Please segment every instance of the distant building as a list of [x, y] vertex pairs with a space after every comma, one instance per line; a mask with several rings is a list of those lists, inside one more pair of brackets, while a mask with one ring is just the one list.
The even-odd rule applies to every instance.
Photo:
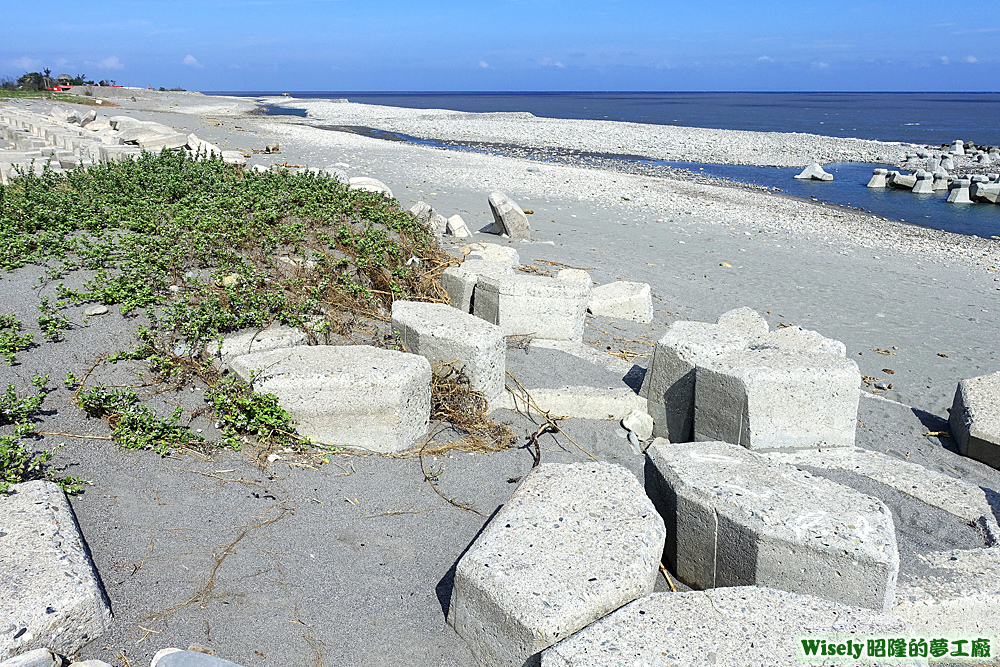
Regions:
[[75, 78], [68, 74], [61, 74], [57, 76], [56, 81], [61, 84], [64, 83], [68, 83]]

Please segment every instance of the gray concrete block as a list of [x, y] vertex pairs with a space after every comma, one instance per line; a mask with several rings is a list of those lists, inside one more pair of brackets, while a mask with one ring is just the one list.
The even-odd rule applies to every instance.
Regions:
[[234, 358], [230, 362], [230, 369], [259, 392], [276, 394], [280, 404], [294, 419], [299, 433], [323, 444], [356, 448], [385, 453], [404, 451], [425, 435], [429, 420], [431, 370], [427, 359], [421, 356], [366, 346], [302, 346], [254, 353]]
[[748, 350], [716, 358], [698, 366], [695, 389], [694, 440], [699, 441], [725, 441], [752, 449], [793, 449], [813, 447], [845, 447], [854, 446], [861, 381], [860, 373], [854, 361], [830, 354], [809, 354], [768, 350]]
[[392, 305], [392, 328], [399, 332], [401, 342], [407, 351], [425, 357], [433, 368], [452, 361], [455, 370], [464, 370], [470, 381], [470, 388], [486, 395], [491, 407], [497, 406], [503, 396], [505, 381], [505, 364], [506, 344], [502, 328], [446, 304], [403, 301], [395, 301]]
[[593, 315], [630, 320], [648, 324], [652, 321], [653, 313], [650, 284], [644, 283], [620, 281], [597, 286], [592, 288], [588, 309]]
[[699, 322], [678, 321], [673, 324], [656, 344], [640, 393], [647, 398], [649, 413], [654, 419], [653, 436], [667, 437], [671, 442], [687, 442], [693, 439], [695, 381], [695, 368], [715, 357], [744, 349], [746, 345], [746, 338], [730, 328], [714, 324]]
[[428, 204], [422, 201], [418, 201], [414, 206], [409, 209], [409, 212], [420, 222], [424, 224], [428, 223], [432, 217], [436, 214], [433, 208]]
[[[870, 610], [833, 603], [814, 597], [761, 587], [735, 587], [678, 593], [656, 593], [634, 601], [542, 653], [541, 667], [703, 667], [792, 666], [804, 663], [801, 643], [795, 640], [802, 635], [841, 635], [845, 644], [855, 634], [854, 645], [863, 644], [865, 635], [895, 635], [906, 637], [911, 631], [910, 625], [902, 620]], [[923, 665], [925, 660], [894, 660], [892, 664]], [[851, 660], [852, 665], [886, 664]]]
[[246, 166], [248, 159], [240, 151], [230, 150], [222, 150], [222, 158], [224, 162], [241, 166]]
[[825, 171], [820, 164], [814, 162], [808, 166], [799, 174], [794, 176], [795, 179], [809, 180], [830, 181], [834, 179], [833, 175]]
[[298, 346], [308, 344], [308, 337], [302, 330], [282, 325], [273, 325], [265, 329], [249, 329], [236, 332], [226, 335], [221, 342], [213, 342], [206, 345], [206, 350], [217, 362], [223, 368], [228, 368], [230, 361], [236, 357], [252, 353]]
[[958, 383], [949, 420], [950, 429], [962, 455], [978, 460], [1000, 470], [1000, 372], [964, 380]]
[[37, 648], [49, 648], [60, 654], [73, 654], [111, 628], [111, 613], [97, 573], [86, 552], [77, 522], [63, 491], [51, 482], [34, 481], [12, 485], [10, 495], [0, 497], [0, 661]]
[[221, 157], [222, 149], [214, 144], [200, 139], [195, 134], [191, 133], [187, 137], [186, 147], [194, 153], [206, 156], [212, 156]]
[[587, 305], [590, 297], [590, 287], [577, 282], [569, 282], [543, 276], [521, 275], [494, 277], [484, 275], [479, 278], [476, 286], [473, 310], [475, 315], [501, 327], [506, 335], [532, 335], [537, 338], [560, 340], [582, 340]]
[[529, 223], [522, 209], [509, 197], [505, 194], [500, 192], [492, 192], [489, 197], [489, 203], [494, 219], [494, 229], [503, 234], [513, 239], [530, 239]]
[[139, 146], [144, 150], [154, 152], [158, 152], [164, 148], [171, 149], [178, 149], [187, 145], [189, 139], [186, 135], [178, 133], [173, 133], [169, 134], [159, 135], [147, 138], [143, 138], [138, 141]]
[[190, 651], [177, 650], [162, 654], [152, 667], [240, 667], [240, 665], [218, 657], [197, 651]]
[[841, 341], [827, 338], [815, 331], [804, 329], [798, 326], [780, 328], [761, 337], [750, 345], [751, 349], [764, 350], [777, 350], [789, 352], [799, 352], [811, 354], [832, 354], [842, 357], [846, 357], [846, 346]]
[[893, 602], [899, 564], [892, 514], [880, 500], [734, 445], [702, 442], [651, 446], [646, 452], [645, 489], [666, 522], [667, 532], [664, 560], [683, 582], [696, 589], [749, 585], [767, 586], [791, 592], [818, 596], [841, 603], [888, 612]]
[[915, 632], [927, 635], [994, 635], [1000, 627], [1000, 548], [987, 548], [936, 552], [920, 556], [933, 573], [927, 576], [909, 578], [897, 587], [892, 613], [912, 624]]
[[557, 272], [556, 277], [561, 280], [581, 282], [589, 286], [593, 286], [593, 282], [591, 276], [587, 271], [580, 269], [562, 269]]
[[873, 170], [873, 175], [867, 185], [868, 188], [883, 188], [887, 187], [887, 178], [888, 170], [884, 168], [877, 168]]
[[748, 307], [741, 307], [724, 313], [717, 319], [717, 324], [733, 330], [740, 334], [751, 344], [769, 333], [769, 324], [758, 312]]
[[469, 238], [472, 234], [464, 220], [460, 215], [456, 214], [447, 219], [446, 223], [445, 232], [449, 235], [458, 238]]
[[587, 386], [565, 386], [560, 388], [538, 387], [528, 387], [532, 402], [529, 406], [526, 398], [519, 390], [505, 392], [499, 407], [526, 413], [537, 413], [534, 407], [555, 416], [594, 420], [620, 420], [633, 411], [645, 411], [647, 407], [647, 400], [637, 395], [628, 387], [610, 388], [602, 388]]
[[448, 294], [452, 306], [464, 312], [471, 313], [476, 284], [481, 276], [489, 276], [499, 278], [505, 276], [513, 276], [513, 269], [507, 262], [485, 261], [465, 261], [459, 266], [453, 266], [446, 269], [441, 276], [442, 286]]
[[529, 472], [457, 564], [447, 620], [468, 643], [474, 656], [484, 665], [510, 667], [537, 664], [539, 652], [629, 602], [653, 590], [664, 538], [664, 524], [630, 471], [614, 464], [589, 462], [572, 464], [543, 464]]

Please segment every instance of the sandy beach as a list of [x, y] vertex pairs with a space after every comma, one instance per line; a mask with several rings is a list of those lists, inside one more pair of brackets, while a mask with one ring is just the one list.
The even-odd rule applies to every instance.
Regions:
[[[386, 183], [404, 209], [424, 200], [446, 217], [460, 213], [478, 241], [507, 244], [507, 240], [481, 231], [494, 222], [486, 199], [492, 191], [504, 191], [530, 213], [532, 241], [513, 243], [525, 265], [553, 262], [586, 269], [597, 284], [618, 280], [648, 282], [654, 295], [654, 322], [647, 326], [589, 317], [584, 339], [599, 351], [652, 352], [635, 341], [654, 341], [676, 320], [714, 321], [726, 310], [747, 305], [764, 315], [772, 328], [796, 324], [842, 342], [864, 376], [893, 383], [886, 392], [863, 387], [857, 444], [993, 489], [1000, 489], [1000, 472], [956, 454], [948, 440], [924, 435], [944, 430], [958, 380], [1000, 371], [1000, 242], [918, 227], [845, 208], [744, 188], [420, 146], [318, 127], [358, 126], [428, 138], [647, 156], [665, 160], [775, 166], [833, 162], [896, 162], [911, 146], [813, 135], [745, 132], [599, 121], [544, 119], [524, 114], [472, 114], [281, 98], [266, 102], [308, 110], [308, 118], [262, 115], [259, 100], [127, 90], [106, 113], [152, 120], [249, 155], [249, 165], [287, 164], [371, 176]], [[475, 507], [479, 515], [446, 505], [428, 486], [417, 461], [371, 456], [336, 457], [334, 463], [312, 468], [280, 460], [262, 469], [239, 452], [210, 458], [122, 451], [106, 440], [84, 440], [51, 435], [38, 442], [47, 447], [66, 442], [55, 461], [95, 483], [72, 503], [113, 605], [116, 628], [82, 652], [117, 665], [145, 665], [159, 648], [199, 643], [242, 665], [475, 665], [473, 657], [444, 619], [453, 565], [532, 462], [523, 448], [487, 456], [455, 455], [436, 461], [441, 488]], [[34, 374], [82, 374], [98, 355], [129, 346], [135, 322], [113, 314], [21, 355], [19, 366], [0, 365], [0, 384], [24, 386]], [[625, 465], [641, 479], [643, 465], [614, 421], [569, 420], [565, 429], [592, 455]], [[0, 279], [0, 310], [34, 321], [39, 297], [54, 293], [39, 267], [27, 267]], [[60, 388], [50, 395], [43, 431], [107, 437], [107, 425], [70, 405], [71, 391]], [[584, 461], [583, 454], [558, 438], [548, 438], [545, 461]], [[548, 359], [556, 376], [578, 373], [573, 357]], [[504, 417], [521, 437], [533, 424], [512, 413]], [[207, 584], [215, 591], [208, 602], [184, 603]], [[278, 141], [281, 154], [252, 153]], [[455, 253], [467, 241], [444, 241]]]

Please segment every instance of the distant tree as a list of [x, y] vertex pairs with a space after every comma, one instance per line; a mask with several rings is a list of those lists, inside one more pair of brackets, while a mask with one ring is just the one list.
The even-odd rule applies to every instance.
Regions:
[[17, 88], [17, 84], [15, 80], [8, 76], [0, 77], [0, 89], [7, 90], [13, 90]]
[[18, 88], [29, 91], [35, 91], [44, 88], [44, 78], [42, 74], [38, 72], [32, 72], [24, 74], [18, 78], [17, 83]]
[[79, 74], [77, 77], [73, 78], [69, 81], [70, 85], [79, 86], [86, 84], [86, 74]]
[[43, 88], [49, 88], [55, 85], [55, 81], [51, 78], [51, 69], [47, 68], [43, 70], [44, 77], [43, 78]]

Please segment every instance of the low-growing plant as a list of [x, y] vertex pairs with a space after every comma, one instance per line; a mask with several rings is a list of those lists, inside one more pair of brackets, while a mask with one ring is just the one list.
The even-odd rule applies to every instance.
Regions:
[[206, 395], [213, 404], [218, 426], [224, 435], [223, 444], [238, 449], [241, 437], [251, 435], [264, 445], [277, 445], [296, 448], [310, 444], [309, 439], [296, 435], [291, 424], [291, 416], [279, 405], [276, 395], [253, 392], [250, 386], [231, 376], [226, 376], [219, 379]]
[[78, 404], [91, 416], [106, 418], [112, 430], [112, 436], [121, 446], [131, 449], [150, 449], [162, 455], [176, 448], [205, 444], [205, 438], [178, 424], [183, 414], [183, 407], [177, 406], [169, 419], [161, 418], [150, 408], [144, 404], [134, 390], [126, 388], [108, 388], [99, 385], [89, 390], [80, 392], [77, 397]]
[[33, 334], [28, 333], [24, 334], [18, 333], [22, 327], [22, 323], [18, 320], [14, 314], [0, 315], [0, 356], [7, 360], [8, 363], [14, 364], [16, 359], [16, 352], [27, 349], [33, 340]]

